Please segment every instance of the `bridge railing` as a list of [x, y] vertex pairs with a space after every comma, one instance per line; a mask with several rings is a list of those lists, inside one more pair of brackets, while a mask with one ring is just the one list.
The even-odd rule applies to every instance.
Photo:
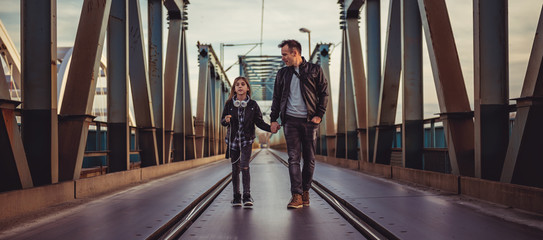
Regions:
[[[443, 121], [438, 117], [424, 119], [423, 123], [424, 125], [424, 137], [423, 160], [423, 166], [422, 170], [432, 171], [444, 173], [451, 173], [452, 169], [451, 168], [449, 154], [446, 140], [446, 136], [443, 125]], [[402, 158], [402, 124], [396, 124], [394, 127], [394, 131], [390, 157], [390, 165], [403, 167], [404, 165]], [[511, 117], [509, 121], [509, 133], [510, 135], [516, 118]], [[514, 104], [509, 107], [510, 115], [515, 116], [516, 114], [516, 105]], [[357, 150], [360, 151], [360, 146]]]
[[[105, 174], [109, 172], [109, 158], [110, 150], [108, 150], [107, 122], [99, 121], [92, 121], [89, 126], [87, 139], [82, 166], [81, 177], [89, 177], [97, 175]], [[129, 142], [130, 148], [129, 155], [130, 153], [129, 162], [130, 160], [129, 169], [139, 168], [141, 165], [141, 158], [140, 154], [142, 150], [141, 149], [138, 142], [138, 127], [130, 126], [129, 135], [130, 133]]]

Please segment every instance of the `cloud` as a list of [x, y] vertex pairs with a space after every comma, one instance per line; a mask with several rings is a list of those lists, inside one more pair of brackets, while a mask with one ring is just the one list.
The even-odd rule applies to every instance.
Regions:
[[[0, 15], [9, 14], [18, 14], [20, 10], [20, 6], [19, 1], [10, 1], [14, 3], [6, 3], [9, 1], [5, 0], [2, 0], [2, 8], [0, 8]], [[4, 20], [3, 18], [2, 20]]]

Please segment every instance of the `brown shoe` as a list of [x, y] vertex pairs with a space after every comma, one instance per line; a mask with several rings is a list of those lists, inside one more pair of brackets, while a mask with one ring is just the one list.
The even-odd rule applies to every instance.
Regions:
[[287, 206], [288, 209], [294, 209], [301, 208], [303, 206], [302, 197], [300, 194], [293, 194], [290, 202]]
[[303, 206], [307, 207], [307, 205], [308, 207], [310, 203], [309, 198], [309, 191], [303, 191], [302, 198]]

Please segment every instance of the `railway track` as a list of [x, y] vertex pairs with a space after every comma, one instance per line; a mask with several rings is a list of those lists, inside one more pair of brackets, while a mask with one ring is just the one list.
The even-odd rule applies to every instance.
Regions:
[[[186, 208], [182, 211], [147, 238], [148, 240], [163, 239], [177, 239], [182, 238], [183, 233], [187, 230], [224, 189], [231, 181], [231, 174], [228, 174], [194, 201]], [[400, 239], [370, 218], [315, 180], [312, 182], [312, 189], [340, 214], [344, 218], [367, 239]], [[276, 160], [288, 167], [288, 163], [279, 156], [270, 151]], [[262, 150], [252, 155], [251, 160], [255, 158]]]
[[[373, 220], [351, 205], [346, 201], [325, 187], [316, 180], [314, 179], [312, 183], [312, 189], [329, 204], [364, 236], [369, 239], [400, 239]], [[272, 152], [271, 152], [274, 157], [288, 168], [288, 162]]]

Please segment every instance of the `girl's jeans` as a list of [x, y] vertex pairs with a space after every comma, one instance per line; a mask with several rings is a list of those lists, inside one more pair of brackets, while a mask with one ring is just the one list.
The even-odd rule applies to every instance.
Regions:
[[246, 194], [250, 194], [250, 180], [249, 163], [251, 155], [252, 149], [252, 145], [241, 147], [241, 151], [231, 149], [232, 174], [233, 190], [234, 194], [240, 194], [240, 172], [242, 173], [243, 193]]

